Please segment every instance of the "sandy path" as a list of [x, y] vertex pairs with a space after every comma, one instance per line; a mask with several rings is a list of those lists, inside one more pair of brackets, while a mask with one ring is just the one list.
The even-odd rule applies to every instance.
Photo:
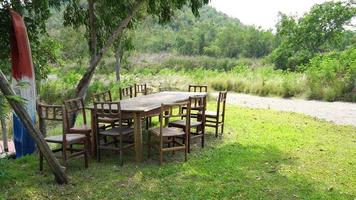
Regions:
[[[320, 101], [295, 99], [287, 99], [267, 97], [262, 97], [245, 94], [229, 92], [227, 96], [227, 103], [232, 104], [253, 108], [271, 109], [276, 110], [292, 112], [301, 113], [332, 122], [343, 125], [351, 125], [356, 126], [356, 103], [334, 102], [324, 102]], [[218, 93], [211, 94], [216, 97]]]

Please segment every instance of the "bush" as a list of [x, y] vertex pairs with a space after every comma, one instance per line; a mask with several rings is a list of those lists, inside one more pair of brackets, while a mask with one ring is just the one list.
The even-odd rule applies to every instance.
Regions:
[[315, 58], [311, 59], [310, 63], [306, 67], [306, 72], [308, 79], [308, 84], [310, 88], [309, 94], [309, 98], [316, 99], [321, 99], [329, 101], [342, 100], [352, 101], [355, 102], [356, 100], [356, 49], [351, 49], [341, 52], [335, 52], [323, 55], [316, 56]]

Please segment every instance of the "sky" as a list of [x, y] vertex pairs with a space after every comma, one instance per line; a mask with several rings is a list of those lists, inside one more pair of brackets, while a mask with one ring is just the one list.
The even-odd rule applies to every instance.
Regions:
[[243, 24], [250, 25], [255, 25], [264, 29], [274, 29], [275, 26], [278, 20], [278, 12], [281, 12], [290, 15], [302, 16], [305, 12], [308, 12], [313, 5], [319, 3], [325, 2], [327, 0], [211, 0], [210, 5], [220, 11], [232, 17], [238, 18]]

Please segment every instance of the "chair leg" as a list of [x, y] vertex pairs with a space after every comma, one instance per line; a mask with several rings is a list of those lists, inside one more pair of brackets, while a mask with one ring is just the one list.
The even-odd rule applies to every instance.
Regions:
[[123, 155], [123, 143], [122, 145], [123, 139], [122, 134], [120, 134], [119, 145], [119, 151], [120, 163], [121, 167], [123, 164], [123, 157], [122, 159]]
[[190, 131], [189, 131], [187, 139], [187, 141], [188, 153], [190, 153], [191, 145], [191, 136]]
[[62, 155], [65, 168], [66, 166], [67, 168], [67, 146], [63, 144], [62, 145]]
[[40, 158], [39, 169], [41, 171], [43, 171], [43, 155], [41, 151], [39, 151], [39, 160]]
[[163, 155], [162, 148], [162, 144], [159, 151], [160, 155], [160, 165], [162, 165], [163, 161]]
[[187, 161], [188, 147], [187, 145], [188, 141], [187, 142], [188, 138], [189, 137], [185, 137], [185, 161]]
[[216, 121], [215, 128], [215, 136], [217, 139], [218, 135], [218, 129], [219, 125]]
[[90, 134], [87, 134], [86, 136], [89, 142], [88, 143], [88, 148], [87, 146], [88, 152], [91, 152], [92, 149], [91, 144], [91, 138]]
[[[172, 137], [172, 146], [174, 149], [175, 145], [175, 137]], [[175, 155], [175, 150], [173, 150], [172, 153], [172, 155]]]
[[223, 135], [224, 129], [224, 122], [222, 122], [221, 125], [221, 135]]
[[100, 138], [98, 137], [100, 137], [98, 133], [96, 136], [97, 146], [96, 150], [97, 154], [97, 161], [100, 162], [101, 161], [100, 150]]
[[89, 159], [88, 144], [89, 140], [87, 138], [84, 143], [84, 148], [85, 152], [84, 154], [85, 168], [88, 168], [89, 166]]
[[205, 127], [202, 127], [201, 134], [202, 134], [201, 143], [202, 148], [204, 148], [205, 142]]
[[147, 141], [148, 154], [148, 158], [150, 158], [151, 154], [151, 134], [152, 133], [148, 132]]

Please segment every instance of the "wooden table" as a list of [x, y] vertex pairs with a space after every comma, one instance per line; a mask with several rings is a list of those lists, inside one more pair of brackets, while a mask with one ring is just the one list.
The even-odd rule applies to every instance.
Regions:
[[[207, 96], [207, 93], [193, 92], [174, 92], [166, 91], [143, 96], [136, 97], [120, 101], [121, 110], [123, 115], [127, 115], [132, 117], [134, 121], [134, 130], [135, 152], [135, 159], [139, 162], [143, 160], [142, 130], [142, 118], [145, 117], [154, 116], [158, 115], [160, 111], [160, 107], [162, 103], [174, 103], [182, 101], [187, 100], [191, 97], [196, 96]], [[95, 139], [96, 135], [96, 130], [95, 126], [93, 109], [91, 106], [91, 118], [92, 116], [91, 124], [93, 132], [93, 136], [92, 140], [93, 144], [93, 152], [95, 155], [96, 143]]]

